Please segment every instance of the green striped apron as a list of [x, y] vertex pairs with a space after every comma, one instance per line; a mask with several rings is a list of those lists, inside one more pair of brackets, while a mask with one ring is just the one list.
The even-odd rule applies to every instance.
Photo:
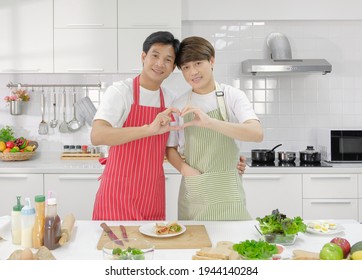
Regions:
[[[242, 185], [241, 177], [236, 167], [239, 160], [239, 151], [234, 139], [213, 130], [195, 126], [185, 127], [185, 157], [186, 163], [200, 171], [202, 175], [182, 177], [178, 201], [178, 220], [247, 220], [251, 218], [246, 208], [245, 194]], [[207, 113], [211, 118], [223, 120], [219, 108]], [[191, 120], [192, 114], [189, 114], [183, 118], [185, 123]]]

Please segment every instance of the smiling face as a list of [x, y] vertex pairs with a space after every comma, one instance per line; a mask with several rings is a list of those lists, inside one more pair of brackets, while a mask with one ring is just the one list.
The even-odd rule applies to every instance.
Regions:
[[206, 60], [192, 61], [185, 63], [181, 66], [181, 70], [186, 81], [191, 86], [193, 91], [199, 94], [205, 94], [209, 93], [215, 89], [215, 83], [213, 75], [213, 69], [214, 59], [215, 58], [211, 57], [210, 61]]
[[173, 46], [157, 43], [158, 44], [153, 44], [147, 53], [143, 52], [142, 55], [143, 70], [141, 74], [141, 86], [151, 90], [157, 90], [160, 86], [163, 81], [172, 73], [175, 67], [175, 58], [176, 58]]

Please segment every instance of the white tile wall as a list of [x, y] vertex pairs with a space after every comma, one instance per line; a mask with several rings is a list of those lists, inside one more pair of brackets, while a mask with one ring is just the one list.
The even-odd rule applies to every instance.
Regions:
[[[284, 145], [278, 149], [297, 151], [305, 149], [306, 145], [316, 145], [316, 131], [319, 127], [362, 128], [362, 21], [272, 21], [262, 22], [230, 21], [183, 21], [183, 37], [194, 35], [202, 36], [211, 41], [216, 49], [216, 57], [215, 76], [219, 82], [240, 86], [248, 96], [264, 127], [265, 137], [263, 143], [243, 143], [242, 152], [249, 152], [253, 148], [270, 148], [280, 143]], [[86, 125], [78, 132], [70, 134], [60, 134], [57, 129], [51, 130], [48, 136], [40, 136], [37, 132], [41, 117], [39, 98], [37, 93], [31, 94], [32, 99], [26, 106], [25, 113], [20, 116], [11, 116], [3, 98], [9, 93], [8, 82], [34, 83], [96, 83], [100, 81], [108, 83], [128, 77], [127, 75], [88, 75], [32, 74], [26, 75], [0, 74], [0, 128], [6, 124], [16, 127], [16, 132], [41, 142], [42, 150], [60, 150], [63, 144], [90, 144], [89, 136], [90, 128]], [[266, 57], [265, 37], [271, 32], [281, 32], [287, 36], [291, 45], [293, 58], [326, 58], [332, 65], [332, 73], [325, 75], [305, 75], [254, 77], [241, 74], [241, 61], [245, 59]], [[188, 87], [180, 74], [173, 74], [164, 84], [180, 93], [185, 91]], [[48, 96], [47, 100], [46, 121], [52, 119], [52, 107]], [[72, 112], [68, 106], [67, 119], [71, 120]]]

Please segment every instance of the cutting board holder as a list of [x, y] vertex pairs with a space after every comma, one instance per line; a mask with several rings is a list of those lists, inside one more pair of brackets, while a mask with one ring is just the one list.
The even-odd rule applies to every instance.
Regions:
[[[149, 241], [154, 244], [156, 249], [199, 249], [205, 247], [213, 247], [209, 237], [204, 225], [185, 225], [186, 230], [183, 234], [175, 236], [164, 238], [151, 237], [143, 234], [139, 232], [139, 226], [125, 226], [127, 232], [128, 238], [141, 238]], [[107, 234], [103, 231], [97, 245], [97, 249], [101, 250], [104, 244], [110, 240]], [[122, 234], [121, 230], [119, 226], [109, 226], [112, 230], [117, 236], [121, 238]]]
[[62, 153], [61, 155], [61, 159], [64, 160], [97, 160], [102, 157], [102, 154], [100, 153], [93, 153], [95, 154], [89, 153]]

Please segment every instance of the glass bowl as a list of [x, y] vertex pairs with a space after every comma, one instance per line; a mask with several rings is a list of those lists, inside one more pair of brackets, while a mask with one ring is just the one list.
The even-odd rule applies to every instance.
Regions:
[[292, 245], [294, 244], [297, 238], [297, 234], [263, 234], [261, 239], [269, 243], [273, 243], [283, 245], [285, 246]]
[[134, 238], [129, 238], [125, 239], [121, 239], [110, 241], [105, 244], [102, 249], [103, 253], [103, 259], [106, 260], [152, 260], [154, 253], [155, 245], [148, 241], [144, 239]]

